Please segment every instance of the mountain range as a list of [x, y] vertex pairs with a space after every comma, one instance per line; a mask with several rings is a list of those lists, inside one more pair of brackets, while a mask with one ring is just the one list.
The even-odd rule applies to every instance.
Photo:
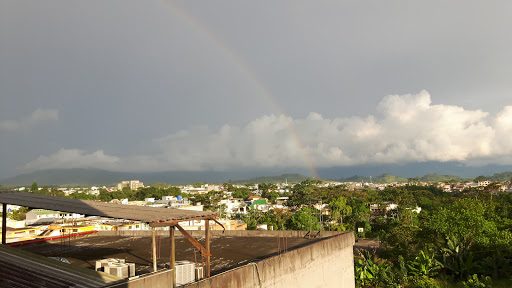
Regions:
[[[29, 186], [36, 181], [38, 185], [73, 186], [110, 186], [124, 180], [139, 180], [148, 185], [158, 183], [166, 183], [176, 185], [201, 182], [216, 183], [230, 182], [235, 183], [268, 183], [283, 182], [296, 183], [312, 177], [305, 169], [286, 170], [281, 169], [271, 169], [220, 171], [178, 171], [156, 172], [121, 172], [93, 169], [73, 168], [75, 169], [62, 169], [40, 170], [0, 180], [0, 185], [8, 187]], [[315, 169], [320, 179], [325, 179], [358, 182], [362, 181], [385, 182], [405, 181], [409, 178], [418, 178], [422, 181], [445, 181], [454, 180], [459, 181], [471, 179], [481, 175], [487, 176], [490, 181], [503, 181], [512, 179], [512, 171], [512, 166], [504, 166], [492, 165], [477, 167], [471, 167], [455, 162], [425, 162], [402, 165], [361, 166], [322, 168]]]

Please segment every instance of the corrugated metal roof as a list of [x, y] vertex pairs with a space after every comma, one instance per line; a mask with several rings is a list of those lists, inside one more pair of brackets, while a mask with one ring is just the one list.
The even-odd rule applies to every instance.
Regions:
[[147, 207], [131, 205], [114, 204], [88, 200], [81, 200], [69, 198], [44, 195], [14, 191], [0, 191], [0, 203], [4, 203], [18, 205], [33, 208], [40, 208], [58, 211], [79, 213], [91, 216], [100, 216], [113, 218], [134, 220], [146, 222], [161, 222], [184, 221], [195, 219], [203, 219], [217, 216], [215, 212], [205, 211], [194, 211], [172, 208], [163, 208]]
[[87, 269], [77, 267], [21, 250], [12, 248], [4, 245], [0, 245], [0, 287], [24, 288], [37, 287], [54, 287], [58, 288], [71, 287], [79, 287], [83, 288], [102, 287], [120, 280], [120, 278], [103, 273]]

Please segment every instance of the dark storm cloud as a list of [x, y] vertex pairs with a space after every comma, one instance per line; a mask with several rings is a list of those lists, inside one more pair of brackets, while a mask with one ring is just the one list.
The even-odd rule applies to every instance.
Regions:
[[[75, 159], [77, 163], [115, 169], [124, 161], [141, 164], [141, 169], [169, 169], [156, 160], [158, 156], [172, 157], [185, 140], [193, 138], [195, 151], [181, 154], [179, 165], [188, 169], [240, 166], [309, 165], [302, 155], [307, 149], [315, 165], [336, 165], [364, 161], [359, 155], [371, 154], [366, 161], [408, 161], [393, 155], [404, 150], [418, 152], [422, 159], [444, 160], [433, 156], [431, 149], [445, 140], [429, 138], [425, 145], [406, 128], [401, 142], [381, 150], [363, 145], [357, 150], [336, 143], [327, 135], [322, 143], [312, 129], [324, 122], [355, 119], [366, 128], [372, 116], [380, 126], [375, 109], [386, 95], [403, 95], [427, 89], [432, 95], [431, 111], [448, 106], [470, 117], [484, 128], [483, 133], [490, 144], [500, 130], [491, 122], [506, 116], [512, 90], [509, 77], [512, 73], [511, 39], [506, 36], [512, 27], [509, 13], [512, 3], [467, 1], [411, 3], [389, 1], [359, 2], [271, 2], [108, 1], [71, 2], [67, 1], [4, 1], [0, 10], [0, 92], [2, 96], [0, 111], [1, 134], [3, 139], [1, 175], [9, 176], [18, 173], [15, 167], [49, 168], [48, 159], [59, 159], [62, 167], [80, 165], [63, 159]], [[259, 143], [251, 127], [263, 119], [277, 125], [287, 122], [302, 134], [303, 147], [296, 150], [287, 137], [268, 131], [262, 134], [275, 142]], [[28, 133], [12, 133], [13, 127], [25, 124], [33, 111], [58, 110], [58, 119], [43, 121]], [[485, 147], [462, 147], [451, 145], [453, 159], [472, 159], [485, 156]], [[277, 163], [271, 160], [281, 151], [290, 151]], [[324, 119], [314, 123], [309, 114], [314, 111]], [[213, 141], [215, 149], [202, 146], [205, 138]], [[364, 134], [370, 131], [348, 125]], [[208, 125], [201, 131], [192, 127]]]

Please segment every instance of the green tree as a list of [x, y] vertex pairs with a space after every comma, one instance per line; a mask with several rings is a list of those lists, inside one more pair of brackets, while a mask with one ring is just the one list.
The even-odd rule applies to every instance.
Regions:
[[39, 191], [37, 182], [33, 182], [30, 190], [32, 193], [38, 193]]
[[393, 278], [393, 265], [383, 259], [379, 259], [375, 254], [365, 250], [358, 250], [358, 256], [355, 260], [354, 270], [355, 273], [356, 287], [397, 287], [396, 283]]
[[244, 187], [240, 188], [234, 188], [234, 186], [232, 190], [229, 191], [233, 191], [232, 197], [235, 198], [240, 198], [245, 200], [249, 198], [251, 195], [252, 194], [249, 188]]
[[381, 234], [381, 239], [384, 244], [391, 248], [396, 254], [401, 255], [406, 255], [418, 248], [418, 246], [421, 242], [418, 241], [418, 233], [420, 230], [420, 228], [416, 226], [407, 224], [403, 222], [399, 221], [393, 221], [395, 225], [391, 225], [392, 228], [388, 229], [385, 233]]
[[78, 192], [71, 194], [70, 197], [71, 198], [83, 200], [96, 200], [96, 196], [92, 194], [83, 193], [79, 193]]
[[289, 221], [288, 227], [292, 230], [321, 230], [321, 224], [317, 216], [319, 212], [318, 210], [307, 207], [303, 207], [303, 208], [295, 212]]
[[293, 213], [285, 209], [281, 209], [277, 208], [275, 209], [270, 210], [264, 214], [267, 216], [266, 219], [268, 223], [265, 224], [271, 224], [274, 228], [274, 230], [286, 230], [287, 228], [286, 224], [290, 221], [290, 219], [293, 215]]
[[492, 287], [492, 279], [488, 276], [479, 278], [477, 274], [473, 274], [472, 276], [468, 277], [468, 280], [462, 282], [464, 288], [481, 288]]
[[296, 184], [292, 189], [292, 193], [291, 198], [287, 201], [287, 205], [293, 207], [297, 207], [303, 205], [309, 205], [313, 202], [312, 195], [313, 190], [313, 186], [317, 182], [313, 180], [307, 180], [300, 183], [301, 184]]
[[64, 197], [65, 195], [65, 193], [57, 188], [58, 187], [51, 187], [49, 194], [49, 195], [53, 196]]
[[410, 273], [414, 276], [427, 277], [433, 277], [437, 275], [439, 271], [442, 267], [442, 265], [439, 261], [435, 259], [435, 255], [432, 253], [426, 253], [421, 249], [418, 256], [408, 265], [408, 269]]
[[50, 193], [48, 186], [45, 185], [39, 192], [41, 194], [45, 195], [49, 195]]
[[100, 191], [98, 197], [99, 200], [105, 202], [110, 202], [113, 198], [112, 193], [107, 191], [106, 189], [100, 189]]
[[344, 197], [339, 197], [329, 202], [330, 214], [331, 220], [335, 222], [335, 229], [340, 230], [345, 230], [345, 228], [343, 224], [343, 217], [350, 215], [352, 213], [352, 209], [351, 207], [347, 205], [347, 199]]
[[489, 245], [504, 244], [510, 243], [512, 236], [509, 231], [498, 231], [497, 226], [493, 218], [489, 217], [494, 214], [487, 205], [477, 200], [468, 198], [449, 203], [432, 212], [424, 227], [443, 239], [452, 239], [466, 249], [470, 248], [474, 245], [489, 247]]
[[371, 228], [369, 224], [371, 211], [369, 207], [370, 205], [367, 200], [362, 198], [356, 197], [352, 197], [348, 199], [347, 205], [352, 209], [350, 214], [345, 216], [345, 222], [349, 225], [349, 229], [356, 231], [358, 227], [364, 228], [367, 233]]
[[20, 207], [19, 209], [15, 210], [14, 210], [10, 213], [9, 213], [8, 217], [14, 220], [19, 220], [17, 221], [25, 220], [26, 216], [26, 214], [30, 209], [26, 207]]
[[248, 213], [239, 215], [243, 221], [247, 224], [247, 230], [256, 230], [257, 228], [257, 224], [261, 224], [259, 222], [262, 217], [262, 213], [258, 211], [254, 210], [249, 210], [249, 212]]

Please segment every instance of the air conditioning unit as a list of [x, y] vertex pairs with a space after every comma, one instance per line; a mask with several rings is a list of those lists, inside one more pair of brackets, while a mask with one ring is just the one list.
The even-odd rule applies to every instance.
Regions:
[[111, 258], [108, 258], [104, 259], [96, 261], [95, 266], [95, 270], [98, 271], [104, 271], [103, 267], [104, 267], [110, 264], [108, 263], [125, 263], [125, 259]]
[[203, 275], [204, 275], [203, 272], [203, 267], [196, 267], [195, 269], [196, 273], [195, 277], [196, 276], [195, 280], [198, 281], [204, 278]]
[[180, 286], [188, 284], [196, 281], [196, 275], [195, 263], [193, 263], [189, 261], [176, 261], [175, 264], [175, 269], [176, 285]]
[[128, 278], [129, 276], [129, 267], [127, 264], [123, 263], [110, 263], [109, 265], [105, 266], [104, 267], [105, 273], [106, 273], [122, 278]]
[[110, 258], [98, 260], [95, 266], [96, 271], [102, 271], [109, 274], [122, 278], [126, 278], [135, 276], [135, 263], [125, 263], [125, 259]]
[[135, 275], [135, 263], [125, 263], [128, 265], [129, 271], [129, 277], [134, 277]]

